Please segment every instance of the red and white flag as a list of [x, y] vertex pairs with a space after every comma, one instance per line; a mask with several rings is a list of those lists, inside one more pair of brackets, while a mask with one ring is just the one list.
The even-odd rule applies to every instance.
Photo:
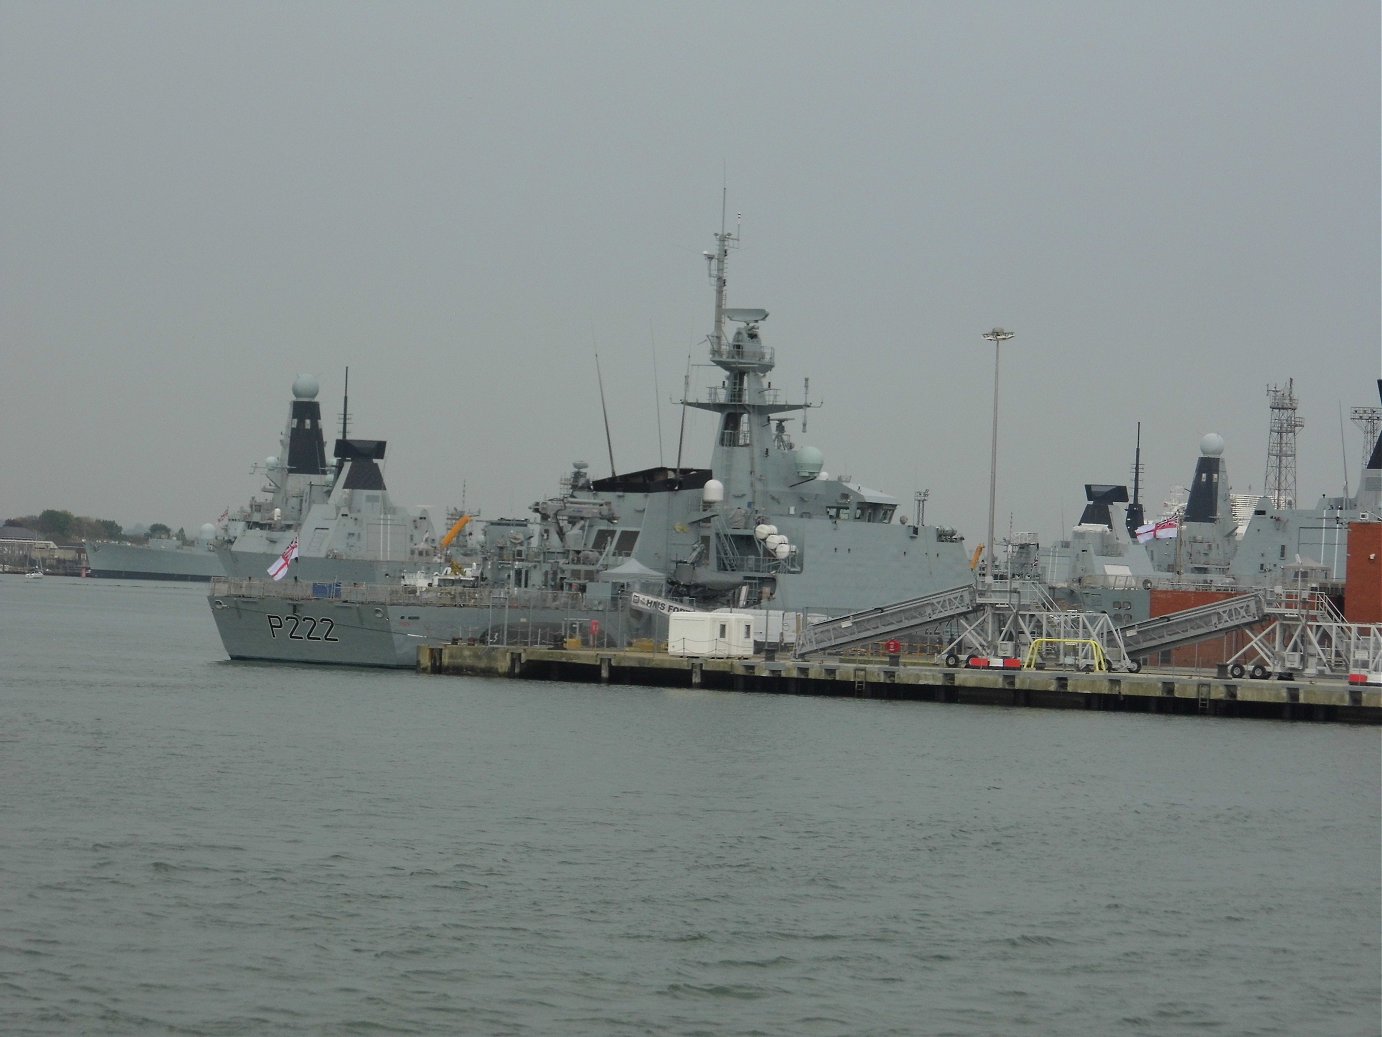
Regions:
[[299, 545], [296, 535], [292, 541], [279, 558], [269, 567], [267, 571], [275, 581], [282, 580], [286, 575], [291, 563], [299, 557]]
[[1176, 538], [1178, 534], [1178, 522], [1174, 519], [1167, 519], [1159, 522], [1146, 524], [1137, 528], [1136, 535], [1138, 543], [1145, 543], [1154, 539], [1169, 539]]

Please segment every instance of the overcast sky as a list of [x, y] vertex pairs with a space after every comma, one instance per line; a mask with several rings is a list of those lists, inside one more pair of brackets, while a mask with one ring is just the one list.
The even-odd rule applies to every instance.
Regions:
[[[811, 389], [807, 442], [823, 450], [827, 469], [910, 502], [929, 488], [926, 517], [981, 542], [987, 517], [993, 349], [980, 335], [997, 324], [1016, 332], [1001, 361], [998, 526], [1056, 537], [1078, 518], [1085, 482], [1128, 482], [1140, 420], [1149, 512], [1192, 474], [1202, 434], [1222, 433], [1234, 489], [1261, 491], [1266, 467], [1269, 386], [1293, 381], [1300, 404], [1299, 499], [1356, 488], [1364, 441], [1348, 411], [1379, 404], [1379, 8], [1377, 2], [912, 2], [76, 3], [0, 1], [0, 438], [0, 519], [56, 508], [122, 523], [197, 527], [260, 490], [250, 465], [276, 452], [296, 373], [317, 375], [326, 419], [338, 422], [347, 365], [353, 434], [389, 440], [386, 480], [400, 502], [520, 515], [581, 458], [600, 476], [610, 469], [594, 357], [598, 353], [618, 469], [675, 463], [683, 376], [690, 360], [692, 391], [720, 381], [703, 363], [713, 301], [702, 256], [720, 225], [722, 189], [743, 242], [729, 259], [729, 305], [768, 308], [764, 340], [778, 351], [774, 385]], [[691, 412], [684, 463], [709, 463], [710, 417]]]

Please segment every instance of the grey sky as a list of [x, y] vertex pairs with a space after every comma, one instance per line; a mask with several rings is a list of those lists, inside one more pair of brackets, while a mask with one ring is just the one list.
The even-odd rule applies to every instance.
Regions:
[[[712, 300], [702, 256], [719, 226], [722, 184], [743, 244], [729, 259], [729, 304], [770, 309], [764, 335], [779, 357], [774, 385], [812, 388], [807, 441], [823, 449], [827, 469], [901, 498], [928, 487], [927, 521], [956, 525], [977, 546], [986, 525], [993, 353], [980, 334], [997, 324], [1017, 332], [1003, 353], [998, 525], [1055, 536], [1078, 516], [1084, 481], [1127, 482], [1139, 419], [1150, 510], [1191, 474], [1202, 433], [1221, 432], [1235, 489], [1263, 488], [1270, 385], [1294, 379], [1303, 417], [1298, 464], [1301, 501], [1356, 485], [1363, 441], [1347, 410], [1379, 402], [1379, 7], [1366, 2], [730, 3], [0, 3], [0, 333], [3, 337], [1, 518], [57, 507], [130, 525], [159, 521], [191, 530], [259, 489], [248, 466], [274, 452], [296, 372], [319, 376], [324, 413], [338, 421], [344, 367], [350, 365], [353, 434], [390, 440], [387, 481], [400, 501], [512, 514], [552, 491], [574, 458], [609, 469], [593, 356], [598, 347], [618, 468], [674, 463], [686, 358], [702, 363]], [[685, 463], [708, 463], [711, 426], [692, 412]], [[693, 366], [692, 391], [719, 379]]]

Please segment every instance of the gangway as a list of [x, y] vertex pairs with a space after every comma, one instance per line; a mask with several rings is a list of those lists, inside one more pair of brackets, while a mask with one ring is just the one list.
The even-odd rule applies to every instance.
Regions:
[[[1120, 630], [1106, 613], [1011, 605], [991, 600], [979, 611], [960, 620], [960, 632], [941, 652], [941, 661], [948, 667], [958, 666], [977, 656], [1007, 658], [1053, 667], [1114, 669], [1135, 672], [1141, 667], [1129, 655], [1120, 636]], [[1087, 646], [1096, 645], [1099, 652], [1091, 654]], [[1039, 649], [1036, 656], [1030, 655], [1034, 645]], [[1086, 646], [1072, 653], [1071, 646]]]
[[1269, 606], [1268, 613], [1274, 622], [1249, 640], [1248, 644], [1228, 660], [1230, 677], [1241, 678], [1246, 675], [1259, 679], [1276, 676], [1290, 679], [1299, 673], [1308, 676], [1361, 674], [1369, 675], [1382, 673], [1382, 624], [1348, 624], [1325, 595], [1317, 594], [1299, 595], [1291, 593]]
[[1215, 635], [1250, 626], [1263, 620], [1268, 614], [1267, 604], [1261, 595], [1252, 593], [1202, 605], [1119, 627], [1119, 631], [1126, 651], [1133, 656], [1142, 656], [1204, 640]]
[[978, 610], [977, 593], [973, 584], [960, 587], [806, 625], [799, 639], [795, 654], [799, 657], [821, 652], [836, 651], [856, 644], [881, 640], [915, 628], [965, 615]]
[[[1267, 604], [1259, 594], [1248, 594], [1119, 627], [1114, 625], [1108, 614], [1036, 608], [1006, 608], [1000, 604], [989, 604], [992, 613], [964, 619], [961, 632], [943, 653], [943, 662], [954, 667], [973, 654], [1025, 657], [1033, 644], [1039, 641], [1049, 644], [1096, 641], [1111, 668], [1135, 672], [1141, 668], [1141, 658], [1153, 652], [1188, 644], [1262, 621], [1269, 613]], [[1059, 658], [1046, 658], [1047, 665], [1059, 664]]]

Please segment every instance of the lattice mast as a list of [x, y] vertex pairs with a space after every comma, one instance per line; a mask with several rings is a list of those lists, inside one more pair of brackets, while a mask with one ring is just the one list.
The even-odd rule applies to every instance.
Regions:
[[1286, 389], [1270, 385], [1267, 390], [1270, 412], [1267, 465], [1264, 479], [1265, 495], [1278, 510], [1294, 507], [1297, 489], [1296, 470], [1296, 433], [1305, 424], [1297, 415], [1297, 399], [1293, 391], [1293, 379], [1289, 379]]
[[1351, 419], [1353, 424], [1363, 431], [1364, 437], [1364, 445], [1363, 450], [1365, 458], [1372, 452], [1378, 442], [1379, 432], [1382, 428], [1382, 408], [1374, 407], [1353, 407], [1351, 411]]

